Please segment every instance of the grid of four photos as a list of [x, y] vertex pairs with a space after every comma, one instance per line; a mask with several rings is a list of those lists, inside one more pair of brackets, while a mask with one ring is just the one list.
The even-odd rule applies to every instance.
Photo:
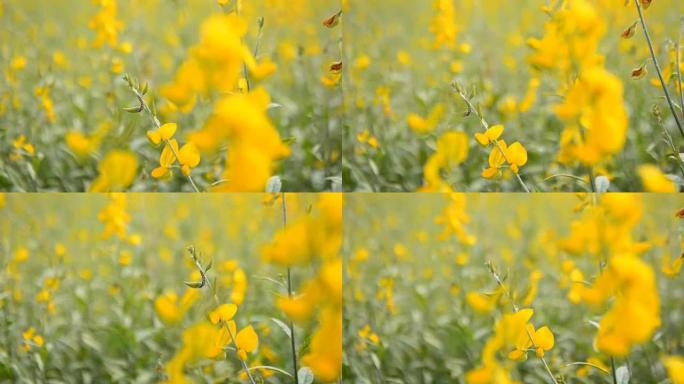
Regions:
[[0, 383], [293, 383], [626, 384], [631, 383], [684, 384], [684, 161], [684, 2], [673, 0], [0, 0]]

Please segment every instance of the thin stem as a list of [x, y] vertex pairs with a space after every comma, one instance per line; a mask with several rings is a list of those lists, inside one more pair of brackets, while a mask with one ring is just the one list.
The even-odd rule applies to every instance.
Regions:
[[[474, 106], [466, 96], [460, 89], [457, 89], [458, 94], [464, 101], [467, 105], [470, 111], [476, 114], [480, 121], [485, 131], [489, 128], [489, 125], [484, 119], [477, 111], [477, 110]], [[518, 172], [513, 172], [516, 176], [518, 182], [527, 194], [532, 192], [524, 182]], [[511, 164], [504, 150], [500, 145], [498, 141], [494, 141], [494, 143], [502, 155], [506, 163]]]
[[593, 167], [589, 167], [589, 176], [591, 189], [593, 193], [595, 193], [597, 192], [596, 181], [595, 182]]
[[675, 109], [674, 104], [670, 96], [667, 86], [663, 77], [662, 72], [655, 53], [650, 35], [647, 28], [639, 0], [635, 0], [635, 2], [638, 12], [643, 31], [650, 51], [651, 57], [655, 67], [663, 90], [669, 106], [678, 128], [683, 138], [684, 138], [684, 129], [680, 121], [677, 113]]
[[[299, 384], [298, 379], [298, 369], [297, 354], [295, 340], [295, 331], [293, 323], [291, 319], [289, 322], [291, 351], [292, 355], [293, 370], [294, 370], [292, 377], [295, 384]], [[281, 193], [282, 202], [283, 224], [284, 230], [287, 226], [287, 219], [286, 196], [285, 192]], [[293, 295], [291, 269], [288, 265], [287, 272], [287, 284], [288, 298], [292, 298]]]
[[572, 179], [582, 183], [587, 184], [585, 180], [580, 177], [574, 175], [568, 174], [558, 174], [547, 177], [542, 181], [549, 181], [556, 178], [561, 178], [563, 177]]
[[[248, 94], [251, 90], [251, 87], [246, 62], [245, 64], [243, 60], [243, 66], [242, 70], [243, 72], [243, 76], [245, 80], [247, 88], [247, 90]], [[235, 4], [235, 11], [237, 16], [240, 17], [241, 13], [240, 4], [241, 6], [241, 0], [237, 0]]]
[[257, 38], [253, 54], [254, 58], [257, 59], [259, 53], [261, 40], [262, 39], [264, 24], [265, 24], [265, 20], [262, 16], [261, 18], [259, 18], [258, 22], [259, 30], [258, 28]]
[[[342, 16], [342, 10], [340, 10], [338, 18], [339, 20], [338, 30], [339, 30], [338, 42], [339, 62], [342, 63], [345, 61], [344, 43], [344, 31], [345, 17]], [[325, 173], [327, 177], [330, 173], [330, 166], [333, 152], [330, 148], [335, 139], [330, 139], [332, 119], [328, 119], [328, 123], [326, 125], [326, 142], [328, 143], [326, 151], [326, 158]], [[345, 79], [344, 66], [341, 75], [342, 77], [339, 82], [338, 87], [338, 91], [340, 99], [340, 107], [343, 111], [346, 110], [345, 90], [344, 85]], [[345, 127], [346, 123], [345, 121], [346, 117], [346, 113], [340, 113], [339, 115], [341, 127]], [[348, 63], [344, 63], [345, 67]]]
[[611, 370], [613, 381], [614, 384], [618, 384], [617, 377], [615, 363], [615, 361], [613, 357], [611, 357]]

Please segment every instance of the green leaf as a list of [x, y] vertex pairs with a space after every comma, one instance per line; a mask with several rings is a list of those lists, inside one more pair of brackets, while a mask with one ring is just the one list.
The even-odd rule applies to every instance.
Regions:
[[204, 281], [198, 282], [190, 282], [184, 281], [184, 284], [189, 287], [192, 288], [197, 288], [195, 289], [202, 288], [204, 285]]
[[137, 107], [131, 107], [123, 108], [124, 111], [130, 113], [138, 113], [142, 112], [142, 108], [139, 106], [135, 106]]
[[288, 337], [289, 338], [291, 338], [291, 334], [289, 326], [282, 321], [276, 318], [272, 318], [270, 319], [283, 330]]

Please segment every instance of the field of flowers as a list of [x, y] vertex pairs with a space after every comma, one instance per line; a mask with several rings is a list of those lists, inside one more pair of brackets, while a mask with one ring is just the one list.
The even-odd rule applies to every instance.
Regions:
[[[344, 135], [343, 175], [345, 191], [606, 191], [678, 191], [684, 183], [684, 169], [680, 147], [684, 142], [684, 121], [681, 73], [684, 67], [682, 24], [684, 2], [677, 0], [433, 0], [429, 1], [349, 0], [345, 10], [345, 75], [343, 82], [347, 110]], [[650, 48], [660, 67], [657, 71]]]
[[684, 244], [684, 198], [676, 195], [585, 194], [581, 195], [562, 194], [528, 197], [522, 194], [410, 195], [356, 194], [345, 198], [343, 254], [344, 264], [344, 379], [354, 383], [456, 383], [481, 384], [532, 383], [684, 383], [684, 337], [682, 255]]
[[342, 363], [342, 266], [339, 251], [341, 243], [342, 196], [338, 194], [304, 195], [284, 195], [259, 194], [209, 195], [199, 199], [192, 195], [167, 194], [127, 195], [122, 194], [56, 195], [17, 194], [0, 198], [0, 383], [296, 383], [301, 384], [339, 382]]
[[265, 191], [269, 178], [277, 176], [286, 191], [332, 191], [341, 189], [341, 138], [342, 95], [339, 90], [342, 31], [338, 0], [193, 0], [187, 1], [129, 0], [0, 0], [0, 191]]

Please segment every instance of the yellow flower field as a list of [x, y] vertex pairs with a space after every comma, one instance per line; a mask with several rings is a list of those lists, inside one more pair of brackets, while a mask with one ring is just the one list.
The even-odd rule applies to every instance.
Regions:
[[286, 191], [328, 191], [341, 189], [341, 133], [342, 97], [339, 89], [342, 29], [337, 16], [332, 24], [328, 18], [338, 15], [341, 6], [337, 0], [249, 0], [138, 1], [134, 0], [0, 0], [0, 191], [212, 191], [263, 192], [280, 183]]
[[684, 238], [684, 198], [676, 195], [646, 195], [626, 194], [582, 195], [560, 194], [530, 197], [520, 194], [422, 194], [418, 195], [356, 194], [346, 198], [343, 249], [345, 267], [344, 288], [344, 379], [356, 383], [456, 383], [481, 384], [530, 383], [683, 383], [684, 346], [682, 314], [684, 283], [682, 274]]
[[192, 195], [163, 194], [0, 195], [0, 320], [0, 382], [185, 383], [324, 383], [340, 381], [342, 364], [342, 262], [338, 252], [341, 244], [342, 198], [340, 194], [303, 195], [263, 194], [209, 195], [199, 200]]
[[344, 189], [351, 191], [643, 191], [674, 192], [682, 189], [684, 169], [680, 147], [684, 141], [684, 121], [681, 73], [684, 69], [682, 22], [684, 3], [678, 0], [433, 0], [427, 1], [347, 0], [345, 10], [345, 92], [347, 116], [344, 137]]

